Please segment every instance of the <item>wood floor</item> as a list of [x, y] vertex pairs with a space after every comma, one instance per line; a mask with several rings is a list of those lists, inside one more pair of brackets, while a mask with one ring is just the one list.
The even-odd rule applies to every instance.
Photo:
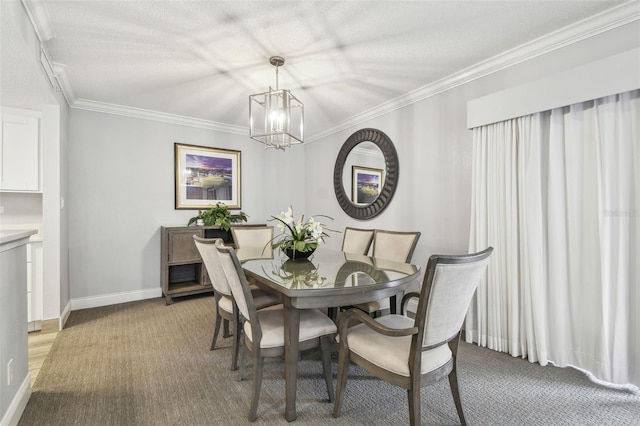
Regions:
[[59, 321], [55, 320], [42, 321], [42, 330], [28, 333], [28, 348], [29, 370], [31, 374], [31, 383], [32, 387], [41, 368], [58, 333]]

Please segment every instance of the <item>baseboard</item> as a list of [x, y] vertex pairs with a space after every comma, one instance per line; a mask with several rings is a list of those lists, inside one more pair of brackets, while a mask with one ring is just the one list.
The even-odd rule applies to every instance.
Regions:
[[29, 332], [40, 331], [42, 327], [42, 321], [40, 320], [29, 321], [28, 324], [27, 331]]
[[155, 289], [140, 290], [102, 295], [71, 299], [71, 311], [75, 310], [92, 308], [135, 301], [161, 297], [162, 296], [162, 292], [161, 288], [153, 288]]
[[71, 300], [67, 302], [67, 303], [61, 314], [61, 316], [59, 320], [59, 331], [63, 329], [70, 314], [72, 305]]
[[31, 395], [31, 374], [28, 372], [19, 389], [4, 415], [0, 423], [0, 426], [15, 426], [17, 425], [28, 402]]

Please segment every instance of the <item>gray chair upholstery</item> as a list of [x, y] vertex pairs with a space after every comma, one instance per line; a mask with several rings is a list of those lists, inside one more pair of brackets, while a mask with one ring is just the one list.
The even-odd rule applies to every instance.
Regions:
[[[373, 238], [373, 250], [372, 257], [407, 263], [411, 262], [414, 251], [422, 232], [405, 232], [391, 231], [376, 229]], [[356, 305], [354, 306], [366, 312], [374, 315], [390, 309], [390, 298]]]
[[[243, 377], [244, 361], [247, 350], [251, 352], [253, 360], [253, 385], [252, 398], [249, 413], [249, 420], [254, 421], [257, 417], [257, 410], [262, 379], [262, 372], [265, 357], [279, 357], [284, 355], [284, 312], [281, 305], [260, 310], [256, 309], [255, 302], [244, 272], [233, 248], [229, 247], [217, 247], [223, 270], [226, 276], [242, 319], [244, 335], [243, 358], [240, 365], [239, 380]], [[335, 323], [320, 311], [316, 309], [305, 309], [300, 311], [299, 336], [299, 343], [300, 351], [320, 346], [322, 353], [322, 360], [324, 375], [330, 402], [334, 399], [330, 353], [331, 341], [337, 330]]]
[[[237, 370], [241, 329], [238, 318], [238, 314], [231, 290], [221, 266], [216, 248], [224, 245], [223, 240], [218, 238], [207, 239], [194, 235], [194, 241], [202, 259], [212, 284], [216, 308], [216, 313], [213, 338], [210, 349], [214, 351], [219, 334], [221, 322], [225, 321], [223, 327], [223, 337], [230, 337], [229, 324], [233, 324], [233, 333], [234, 339], [233, 352], [231, 364], [231, 370]], [[259, 309], [280, 303], [280, 297], [260, 290], [254, 290], [254, 297], [257, 308]]]
[[343, 236], [342, 251], [346, 253], [351, 253], [364, 255], [368, 254], [374, 235], [375, 229], [362, 229], [350, 227], [346, 227]]
[[339, 324], [339, 353], [337, 391], [333, 417], [339, 416], [346, 386], [349, 362], [354, 362], [376, 376], [390, 383], [407, 389], [411, 425], [420, 425], [420, 388], [448, 377], [454, 401], [461, 424], [466, 424], [463, 413], [458, 386], [456, 363], [461, 328], [472, 297], [486, 270], [493, 247], [489, 247], [482, 252], [459, 256], [431, 256], [428, 262], [421, 292], [408, 294], [403, 298], [403, 305], [409, 298], [418, 297], [418, 308], [414, 319], [401, 315], [389, 315], [373, 319], [360, 310], [352, 309], [344, 313]]

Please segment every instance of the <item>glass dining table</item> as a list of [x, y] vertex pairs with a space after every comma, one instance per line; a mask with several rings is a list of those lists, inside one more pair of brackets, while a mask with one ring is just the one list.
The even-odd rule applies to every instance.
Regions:
[[297, 375], [299, 352], [298, 342], [299, 332], [300, 310], [312, 308], [335, 308], [384, 299], [388, 297], [392, 297], [391, 312], [395, 312], [395, 297], [414, 280], [418, 278], [420, 268], [414, 265], [361, 255], [341, 252], [321, 247], [307, 260], [290, 260], [278, 250], [266, 253], [259, 249], [247, 248], [238, 249], [236, 253], [248, 278], [264, 289], [281, 295], [284, 308], [285, 334], [285, 376], [286, 398], [285, 418], [290, 422], [297, 418], [296, 408]]

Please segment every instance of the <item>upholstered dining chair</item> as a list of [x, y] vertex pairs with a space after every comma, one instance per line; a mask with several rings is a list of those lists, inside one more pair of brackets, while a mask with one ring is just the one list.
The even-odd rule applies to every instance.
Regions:
[[[217, 249], [226, 276], [244, 324], [244, 334], [243, 359], [240, 365], [239, 380], [243, 378], [244, 358], [247, 351], [251, 352], [253, 360], [253, 383], [252, 398], [249, 413], [249, 420], [254, 421], [257, 417], [257, 410], [262, 379], [263, 366], [265, 357], [278, 357], [284, 355], [284, 313], [281, 305], [260, 310], [256, 309], [255, 302], [241, 265], [232, 247], [219, 247]], [[330, 353], [331, 340], [335, 336], [337, 329], [335, 323], [320, 311], [316, 309], [306, 309], [300, 311], [299, 335], [299, 343], [300, 351], [320, 346], [322, 353], [322, 362], [325, 380], [330, 402], [334, 399]]]
[[[219, 334], [221, 322], [224, 322], [223, 327], [223, 337], [230, 337], [229, 324], [233, 325], [233, 352], [231, 364], [231, 370], [236, 370], [238, 365], [238, 359], [241, 330], [238, 319], [238, 314], [231, 290], [221, 266], [216, 247], [224, 246], [223, 240], [218, 238], [204, 238], [194, 235], [194, 241], [202, 259], [212, 284], [216, 308], [216, 313], [213, 338], [210, 349], [214, 351]], [[274, 305], [280, 303], [280, 297], [257, 289], [253, 290], [255, 303], [258, 309]]]
[[[392, 231], [376, 229], [373, 238], [373, 246], [372, 257], [377, 258], [406, 263], [411, 261], [414, 251], [422, 232], [406, 232]], [[386, 310], [390, 309], [390, 298], [354, 305], [358, 308], [370, 314], [375, 315]]]
[[448, 377], [453, 398], [460, 421], [465, 425], [457, 378], [457, 353], [462, 325], [472, 297], [486, 270], [493, 247], [489, 248], [475, 254], [456, 256], [433, 255], [429, 259], [420, 293], [409, 293], [403, 297], [403, 306], [411, 298], [418, 297], [418, 306], [415, 318], [399, 315], [388, 315], [373, 319], [360, 310], [352, 309], [344, 313], [339, 324], [339, 356], [336, 400], [334, 404], [333, 417], [339, 416], [346, 386], [349, 362], [354, 362], [372, 374], [390, 383], [407, 389], [410, 425], [420, 425], [420, 388]]
[[343, 235], [342, 252], [349, 253], [367, 255], [374, 237], [374, 229], [362, 229], [351, 227], [346, 227]]
[[272, 250], [272, 242], [274, 235], [274, 226], [232, 226], [231, 231], [236, 248], [243, 248], [247, 247], [260, 248], [266, 253], [270, 253]]

